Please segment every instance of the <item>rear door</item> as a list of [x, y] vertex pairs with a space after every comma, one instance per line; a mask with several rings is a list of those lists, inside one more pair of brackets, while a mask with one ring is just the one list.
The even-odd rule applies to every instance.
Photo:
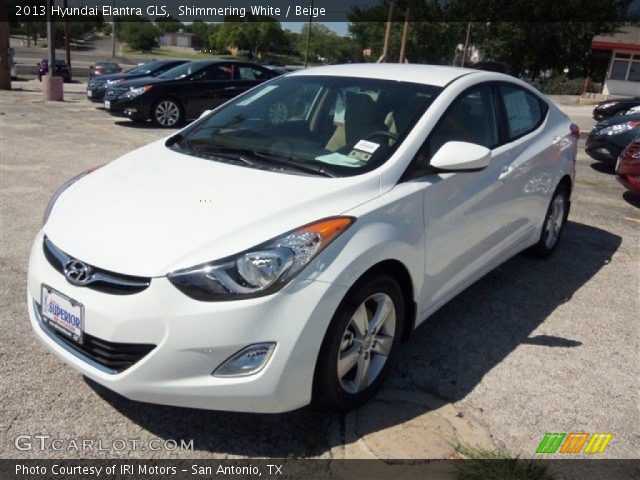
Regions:
[[562, 147], [562, 138], [566, 132], [556, 135], [553, 128], [545, 128], [545, 121], [548, 111], [548, 106], [545, 101], [530, 91], [517, 85], [505, 82], [496, 83], [496, 89], [503, 121], [503, 145], [495, 150], [495, 155], [502, 159], [501, 170], [498, 176], [499, 184], [498, 201], [508, 206], [510, 244], [515, 244], [534, 235], [545, 215], [551, 193], [555, 187], [559, 153]]
[[184, 87], [183, 101], [187, 118], [196, 118], [206, 110], [215, 108], [226, 101], [233, 90], [233, 70], [230, 64], [222, 63], [216, 63], [207, 66], [197, 72], [189, 78]]

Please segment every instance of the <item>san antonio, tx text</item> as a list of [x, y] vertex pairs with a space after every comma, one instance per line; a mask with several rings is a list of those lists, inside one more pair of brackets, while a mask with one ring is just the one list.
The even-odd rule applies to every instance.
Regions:
[[16, 464], [15, 470], [16, 476], [23, 475], [45, 475], [58, 476], [81, 475], [85, 477], [94, 477], [120, 475], [176, 475], [180, 473], [187, 473], [193, 475], [224, 475], [261, 476], [263, 472], [269, 475], [283, 475], [283, 464], [267, 464], [260, 467], [253, 465], [229, 465], [205, 466], [193, 464], [186, 468], [177, 466], [134, 464], [121, 463], [107, 466], [97, 465], [67, 465], [53, 464], [50, 469], [41, 465], [28, 465]]

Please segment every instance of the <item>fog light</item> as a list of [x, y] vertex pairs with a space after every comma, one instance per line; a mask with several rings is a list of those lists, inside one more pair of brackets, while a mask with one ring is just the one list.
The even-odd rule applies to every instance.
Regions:
[[124, 110], [124, 112], [126, 116], [130, 116], [135, 114], [137, 113], [137, 109], [133, 108], [128, 108]]
[[275, 348], [276, 343], [261, 343], [248, 346], [236, 353], [228, 359], [213, 372], [213, 376], [224, 377], [248, 376], [259, 372], [267, 363]]

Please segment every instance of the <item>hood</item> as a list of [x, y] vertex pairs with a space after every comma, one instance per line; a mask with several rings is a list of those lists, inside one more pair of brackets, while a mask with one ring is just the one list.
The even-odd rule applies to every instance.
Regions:
[[94, 77], [89, 80], [89, 83], [103, 83], [109, 80], [112, 80], [127, 76], [122, 73], [112, 73], [110, 74], [104, 74], [97, 76]]
[[606, 119], [600, 122], [596, 126], [598, 130], [600, 130], [605, 127], [613, 125], [626, 123], [634, 121], [640, 121], [640, 113], [635, 113], [628, 115], [622, 115]]
[[143, 76], [141, 77], [136, 77], [132, 79], [124, 81], [116, 84], [119, 88], [128, 88], [141, 86], [149, 84], [154, 84], [170, 82], [173, 80], [149, 76]]
[[235, 254], [307, 223], [330, 216], [340, 214], [379, 195], [379, 179], [375, 175], [335, 178], [287, 174], [265, 171], [198, 158], [172, 151], [159, 141], [132, 152], [87, 175], [67, 189], [58, 199], [44, 228], [44, 232], [55, 245], [70, 255], [97, 267], [119, 273], [140, 276], [160, 276], [172, 271]]

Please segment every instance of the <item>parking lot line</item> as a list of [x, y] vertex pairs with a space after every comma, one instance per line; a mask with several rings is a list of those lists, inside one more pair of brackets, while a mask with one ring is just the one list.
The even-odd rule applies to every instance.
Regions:
[[[75, 122], [82, 123], [82, 125], [89, 126], [109, 135], [126, 139], [126, 140], [135, 144], [139, 144], [140, 140], [136, 138], [122, 133], [117, 131], [111, 130], [96, 124], [88, 122], [80, 122], [78, 118], [56, 110], [56, 114], [71, 120]], [[28, 101], [31, 105], [43, 110], [50, 112], [54, 110], [35, 103], [35, 101]]]

